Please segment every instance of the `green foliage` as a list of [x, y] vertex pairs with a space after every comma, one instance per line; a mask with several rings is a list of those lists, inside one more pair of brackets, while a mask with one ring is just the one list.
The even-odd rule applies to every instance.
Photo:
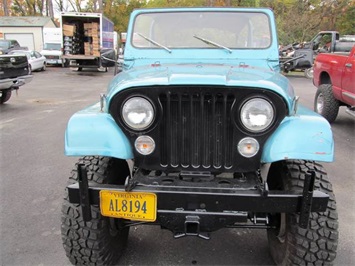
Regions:
[[134, 9], [139, 8], [145, 7], [146, 3], [145, 1], [141, 0], [106, 0], [104, 3], [104, 8], [103, 6], [104, 13], [107, 17], [113, 21], [115, 26], [115, 31], [120, 32], [126, 32], [127, 30], [128, 23], [130, 14]]
[[344, 13], [343, 11], [341, 17], [340, 15], [336, 23], [336, 27], [338, 31], [342, 34], [347, 35], [355, 35], [355, 1], [353, 1], [353, 4], [345, 8]]

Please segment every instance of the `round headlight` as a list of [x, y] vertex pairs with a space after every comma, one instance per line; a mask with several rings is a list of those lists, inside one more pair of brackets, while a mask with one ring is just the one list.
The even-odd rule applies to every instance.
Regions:
[[270, 102], [262, 98], [253, 98], [244, 103], [244, 105], [242, 106], [240, 115], [241, 121], [244, 127], [250, 131], [255, 132], [260, 132], [265, 130], [272, 124], [274, 117], [274, 111], [273, 107]]
[[132, 97], [125, 102], [122, 109], [122, 117], [127, 126], [134, 130], [143, 130], [147, 128], [152, 124], [155, 114], [153, 105], [147, 99], [140, 97]]

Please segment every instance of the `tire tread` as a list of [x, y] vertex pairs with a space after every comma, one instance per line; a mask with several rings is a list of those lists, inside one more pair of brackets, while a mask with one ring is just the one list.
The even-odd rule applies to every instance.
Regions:
[[[114, 242], [107, 232], [108, 222], [108, 218], [101, 216], [100, 210], [99, 206], [91, 205], [92, 220], [88, 222], [84, 222], [81, 212], [80, 204], [72, 204], [69, 202], [67, 189], [66, 188], [64, 201], [62, 207], [62, 223], [61, 228], [63, 245], [70, 262], [75, 265], [111, 265], [118, 261], [125, 246], [127, 240], [129, 228], [125, 228], [120, 231], [120, 235], [119, 242]], [[111, 158], [91, 156], [81, 158], [72, 171], [68, 183], [71, 184], [77, 182], [77, 167], [80, 162], [87, 166], [89, 183], [103, 184], [107, 182], [106, 177], [108, 174], [108, 170], [112, 162]]]

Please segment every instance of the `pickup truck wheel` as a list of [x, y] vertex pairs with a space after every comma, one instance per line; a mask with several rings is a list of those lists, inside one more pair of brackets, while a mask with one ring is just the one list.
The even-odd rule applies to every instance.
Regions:
[[315, 97], [314, 104], [314, 110], [328, 120], [329, 123], [333, 123], [336, 118], [338, 114], [340, 105], [338, 100], [334, 97], [331, 84], [323, 84], [318, 87]]
[[11, 90], [3, 90], [2, 92], [1, 90], [0, 104], [2, 104], [6, 102], [11, 98], [11, 94], [12, 94]]
[[306, 78], [313, 79], [313, 67], [306, 69], [304, 73]]
[[332, 190], [332, 186], [328, 179], [326, 172], [320, 164], [308, 161], [282, 161], [271, 164], [268, 179], [270, 189], [279, 190], [286, 190], [301, 193], [303, 189], [304, 179], [307, 171], [315, 171], [316, 175], [315, 188], [329, 195], [329, 199], [327, 208], [325, 212], [321, 212], [311, 213], [309, 223], [308, 229], [300, 228], [298, 224], [299, 214], [294, 213], [288, 214], [275, 214], [271, 216], [270, 222], [275, 228], [267, 230], [270, 252], [272, 257], [277, 265], [332, 265], [332, 261], [335, 259], [338, 240], [338, 220], [336, 208], [335, 198]]
[[[115, 219], [101, 216], [99, 205], [91, 205], [92, 220], [88, 222], [83, 221], [81, 206], [78, 204], [73, 204], [69, 202], [66, 188], [64, 201], [62, 207], [61, 230], [63, 245], [67, 256], [73, 265], [115, 265], [125, 249], [129, 232], [129, 227], [124, 227], [124, 223], [122, 219]], [[78, 163], [82, 163], [86, 165], [88, 179], [90, 184], [124, 184], [125, 177], [129, 175], [129, 169], [125, 160], [121, 160], [113, 158], [92, 156], [81, 158]], [[69, 184], [76, 183], [78, 179], [77, 174], [77, 168], [73, 168], [71, 176], [69, 180]], [[123, 178], [117, 181], [117, 177]]]

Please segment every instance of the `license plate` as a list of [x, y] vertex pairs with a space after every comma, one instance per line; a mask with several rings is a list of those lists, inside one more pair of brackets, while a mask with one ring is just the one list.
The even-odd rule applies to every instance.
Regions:
[[151, 193], [137, 192], [126, 192], [116, 191], [100, 190], [100, 204], [101, 214], [105, 216], [117, 218], [122, 218], [131, 220], [144, 221], [154, 222], [156, 219], [157, 199], [156, 194]]

